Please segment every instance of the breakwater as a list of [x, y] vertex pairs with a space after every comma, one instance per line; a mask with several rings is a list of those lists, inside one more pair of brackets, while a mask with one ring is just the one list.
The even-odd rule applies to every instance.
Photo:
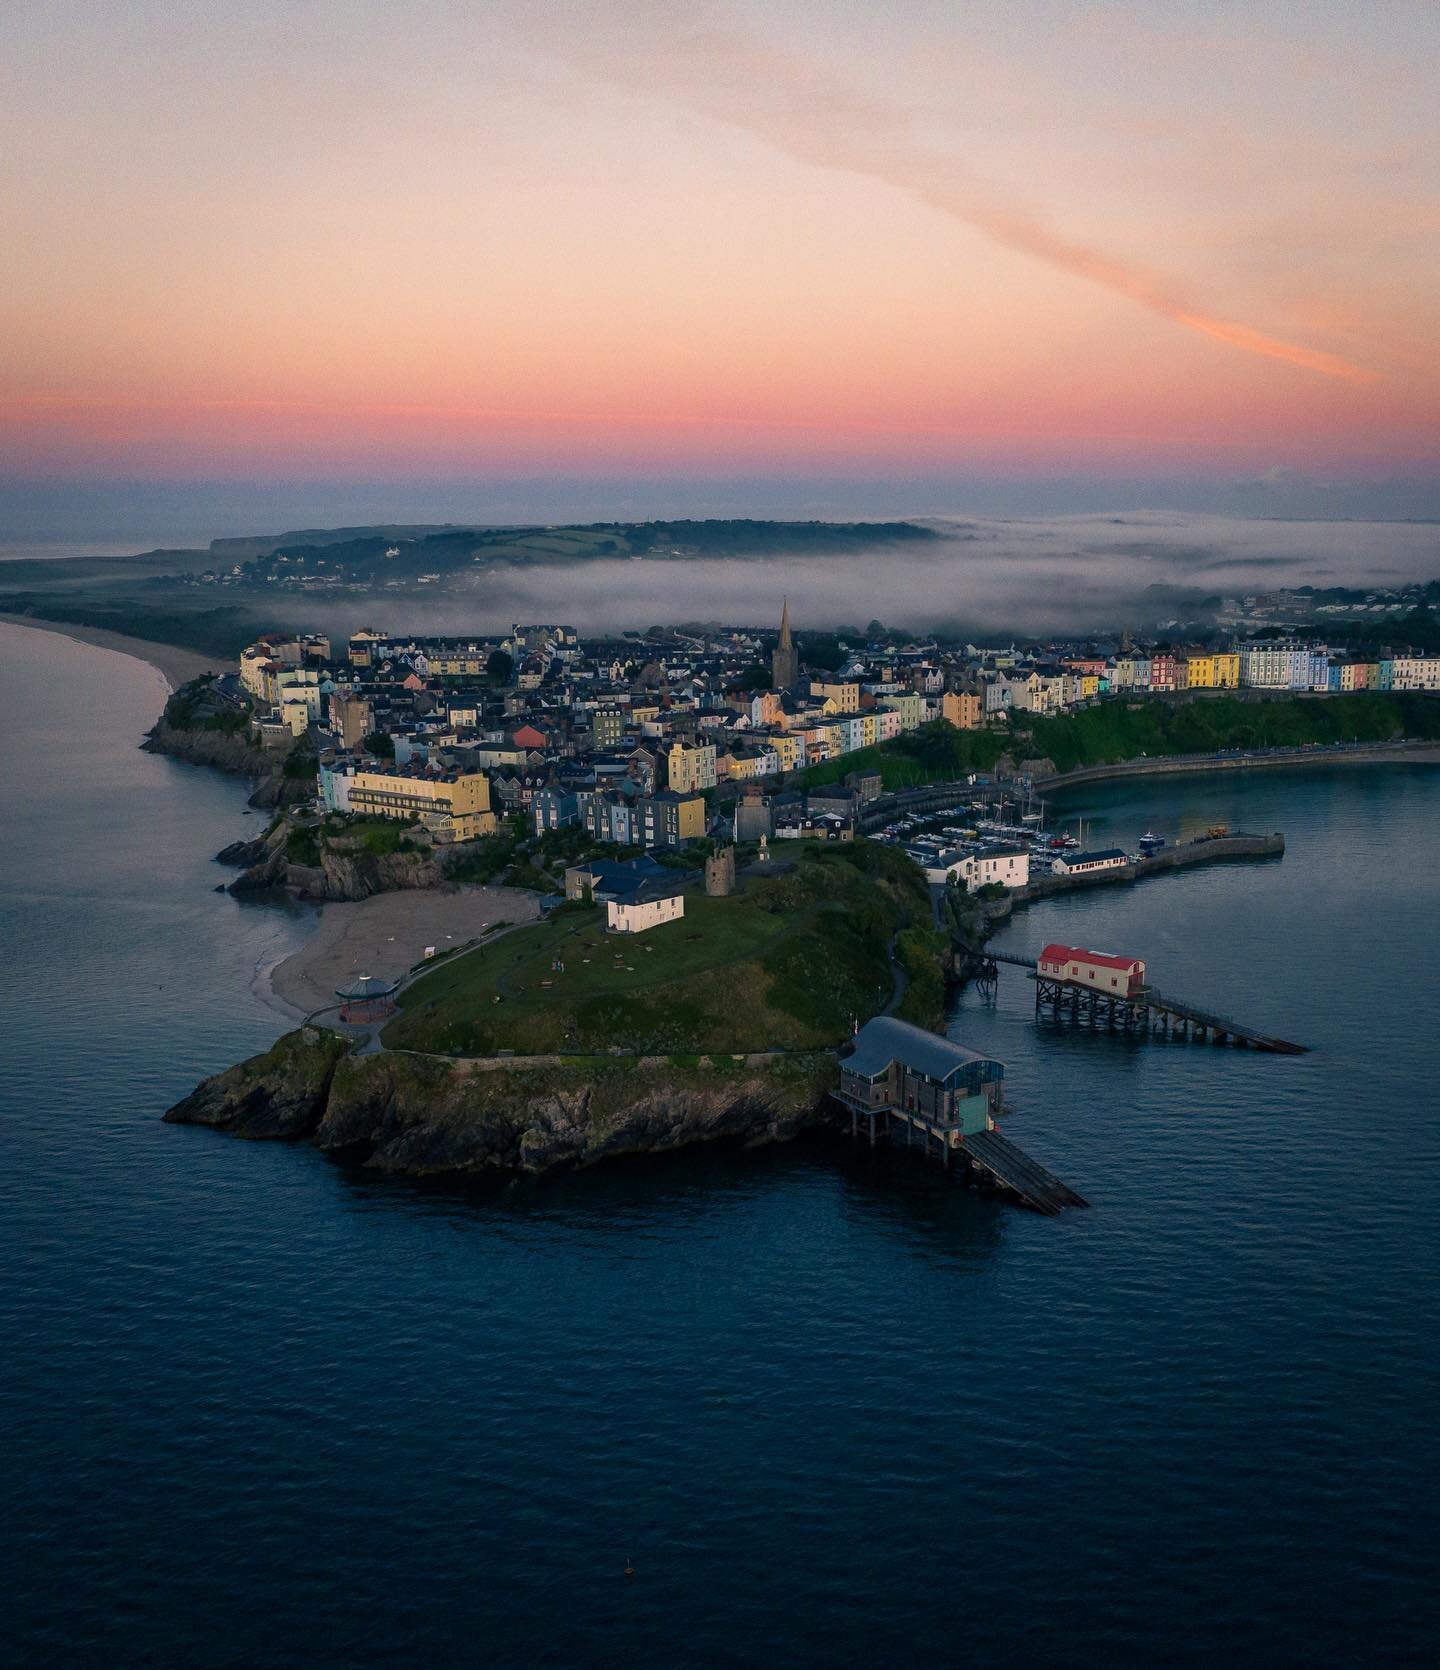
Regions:
[[1152, 855], [1141, 856], [1109, 869], [1072, 875], [1049, 875], [1036, 877], [1024, 888], [1013, 890], [1012, 897], [1017, 905], [1089, 887], [1132, 883], [1147, 877], [1203, 864], [1284, 856], [1285, 838], [1280, 831], [1268, 834], [1239, 833], [1214, 837], [1200, 837], [1190, 842], [1166, 848]]
[[[981, 939], [986, 938], [996, 925], [1008, 919], [1016, 909], [1072, 892], [1101, 887], [1132, 884], [1149, 877], [1206, 864], [1275, 858], [1285, 855], [1285, 837], [1280, 831], [1268, 834], [1236, 833], [1221, 837], [1202, 837], [1107, 869], [1075, 875], [1044, 875], [993, 900], [975, 899], [974, 906], [985, 924]], [[979, 955], [979, 947], [962, 939], [956, 942], [967, 955]], [[954, 967], [952, 975], [963, 971]]]

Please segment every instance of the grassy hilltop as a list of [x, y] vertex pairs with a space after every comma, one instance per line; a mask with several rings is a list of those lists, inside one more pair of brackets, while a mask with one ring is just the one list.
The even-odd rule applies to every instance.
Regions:
[[401, 1012], [383, 1032], [388, 1047], [464, 1055], [572, 1053], [601, 1055], [615, 1048], [644, 1055], [803, 1050], [835, 1045], [888, 1002], [894, 985], [887, 951], [893, 935], [912, 978], [904, 1014], [923, 1023], [938, 1020], [939, 970], [928, 935], [930, 899], [921, 873], [902, 852], [866, 843], [825, 846], [797, 842], [793, 867], [781, 876], [744, 878], [744, 891], [723, 900], [687, 893], [685, 917], [632, 938], [606, 934], [601, 907], [573, 906], [441, 966], [401, 994]]

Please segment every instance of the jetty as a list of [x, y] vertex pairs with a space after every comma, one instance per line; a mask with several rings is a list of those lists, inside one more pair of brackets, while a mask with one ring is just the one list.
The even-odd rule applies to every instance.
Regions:
[[1263, 1052], [1293, 1055], [1308, 1053], [1308, 1046], [1286, 1040], [1144, 984], [1123, 996], [1088, 990], [1074, 984], [1046, 979], [1036, 973], [1036, 1016], [1048, 1015], [1052, 1021], [1102, 1030], [1159, 1034], [1170, 1038], [1254, 1048]]
[[1024, 968], [1035, 982], [1036, 1017], [1087, 1029], [1253, 1048], [1264, 1052], [1291, 1055], [1308, 1053], [1308, 1046], [1287, 1040], [1183, 998], [1162, 992], [1148, 982], [1143, 959], [1054, 944], [1046, 946], [1038, 959], [962, 946], [971, 975], [982, 985], [996, 983], [1000, 964]]

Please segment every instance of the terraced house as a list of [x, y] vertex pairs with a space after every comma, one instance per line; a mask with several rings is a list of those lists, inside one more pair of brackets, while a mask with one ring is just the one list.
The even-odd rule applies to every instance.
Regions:
[[438, 839], [461, 841], [496, 834], [498, 822], [491, 808], [489, 779], [484, 772], [433, 774], [419, 767], [372, 767], [354, 772], [349, 783], [349, 807], [356, 814], [423, 822]]

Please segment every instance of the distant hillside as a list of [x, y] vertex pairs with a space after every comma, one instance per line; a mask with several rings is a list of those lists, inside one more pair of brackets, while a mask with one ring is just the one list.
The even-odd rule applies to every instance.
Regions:
[[241, 563], [257, 557], [269, 555], [278, 549], [331, 546], [357, 540], [413, 540], [449, 531], [455, 524], [382, 524], [338, 528], [293, 530], [277, 534], [218, 538], [211, 541], [208, 549], [211, 555], [225, 564]]
[[[838, 555], [882, 545], [923, 543], [940, 537], [935, 530], [909, 522], [867, 523], [790, 522], [740, 519], [728, 520], [593, 524], [568, 526], [446, 527], [422, 531], [393, 528], [308, 531], [274, 541], [216, 541], [211, 550], [231, 562], [242, 561], [247, 578], [255, 581], [317, 579], [348, 583], [446, 577], [477, 567], [555, 565], [606, 559], [694, 560], [718, 557], [758, 559], [774, 556]], [[239, 558], [240, 548], [252, 544], [258, 548], [247, 558]]]

